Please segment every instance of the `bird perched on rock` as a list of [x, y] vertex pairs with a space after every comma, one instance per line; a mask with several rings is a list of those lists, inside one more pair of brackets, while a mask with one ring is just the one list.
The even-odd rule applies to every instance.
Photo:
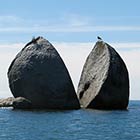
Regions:
[[97, 39], [101, 41], [102, 41], [102, 38], [98, 36], [97, 35]]
[[37, 39], [38, 41], [41, 37], [40, 36], [36, 38], [33, 36], [32, 40], [24, 46], [26, 47], [33, 43], [33, 44], [37, 43]]
[[36, 43], [38, 39], [42, 38], [40, 36], [36, 38], [34, 36], [31, 41], [32, 43]]

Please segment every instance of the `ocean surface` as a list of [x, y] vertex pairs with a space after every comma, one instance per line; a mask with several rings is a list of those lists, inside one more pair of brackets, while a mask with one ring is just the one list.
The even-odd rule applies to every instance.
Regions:
[[68, 111], [41, 110], [41, 111], [36, 110], [28, 111], [14, 110], [11, 108], [0, 108], [0, 140], [130, 140], [128, 139], [135, 140], [140, 140], [140, 101], [130, 101], [128, 111], [103, 111], [88, 109], [84, 109]]

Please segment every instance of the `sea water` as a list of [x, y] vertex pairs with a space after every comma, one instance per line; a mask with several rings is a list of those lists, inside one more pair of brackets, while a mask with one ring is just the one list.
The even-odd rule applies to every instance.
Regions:
[[73, 110], [69, 111], [49, 110], [34, 110], [30, 111], [14, 110], [11, 108], [4, 108], [0, 109], [0, 140], [130, 140], [128, 139], [135, 140], [140, 140], [140, 101], [130, 101], [128, 111], [106, 111], [87, 109]]

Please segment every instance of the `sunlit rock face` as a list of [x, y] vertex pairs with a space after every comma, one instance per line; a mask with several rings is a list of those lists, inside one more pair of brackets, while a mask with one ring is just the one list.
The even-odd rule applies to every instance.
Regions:
[[14, 97], [23, 97], [31, 102], [33, 108], [38, 108], [59, 109], [76, 109], [80, 108], [79, 102], [75, 92], [73, 84], [67, 69], [63, 61], [60, 56], [56, 50], [49, 41], [45, 39], [42, 37], [37, 37], [39, 38], [35, 38], [30, 42], [20, 51], [12, 62], [9, 68], [8, 73], [9, 85], [11, 90]]
[[107, 109], [105, 110], [112, 109], [126, 109], [128, 105], [129, 99], [129, 79], [128, 72], [126, 66], [120, 55], [115, 51], [116, 50], [106, 43], [102, 41], [98, 41], [89, 55], [84, 65], [79, 84], [77, 93], [80, 101], [81, 107], [87, 108], [102, 109]]
[[1, 99], [0, 100], [0, 107], [12, 107], [14, 99], [16, 98], [13, 97], [7, 97], [9, 98]]

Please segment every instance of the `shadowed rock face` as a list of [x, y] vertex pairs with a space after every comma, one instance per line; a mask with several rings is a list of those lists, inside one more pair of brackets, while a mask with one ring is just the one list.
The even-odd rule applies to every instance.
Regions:
[[16, 57], [11, 64], [8, 71], [9, 85], [11, 90], [14, 97], [23, 97], [30, 101], [31, 101], [33, 109], [34, 108], [39, 108], [60, 109], [76, 109], [80, 108], [79, 102], [76, 95], [71, 79], [63, 61], [58, 53], [54, 47], [48, 41], [41, 37], [37, 37], [39, 38], [34, 39], [30, 42], [18, 53]]
[[128, 104], [129, 98], [129, 81], [128, 72], [124, 62], [123, 61], [119, 55], [111, 46], [106, 43], [102, 41], [98, 41], [93, 49], [89, 55], [84, 66], [80, 80], [77, 93], [78, 94], [81, 106], [85, 108], [104, 109], [126, 109]]

